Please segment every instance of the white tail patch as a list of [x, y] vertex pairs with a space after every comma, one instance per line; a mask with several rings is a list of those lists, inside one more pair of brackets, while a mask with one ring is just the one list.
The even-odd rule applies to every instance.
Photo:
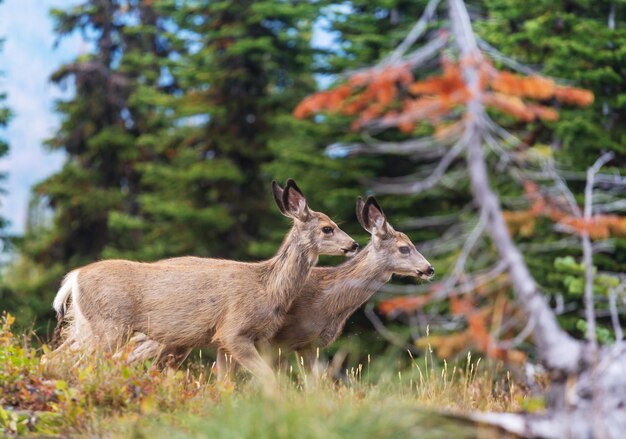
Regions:
[[[78, 298], [80, 291], [78, 282], [79, 270], [74, 270], [66, 275], [56, 296], [53, 302], [53, 307], [56, 311], [58, 317], [63, 318], [69, 323], [63, 330], [67, 340], [64, 344], [69, 343], [70, 348], [75, 350], [91, 338], [93, 334], [90, 325], [83, 315], [78, 304]], [[71, 296], [71, 303], [68, 307], [68, 301]]]
[[75, 302], [78, 291], [78, 280], [79, 270], [74, 270], [66, 275], [57, 293], [53, 302], [53, 307], [57, 313], [58, 317], [62, 318], [65, 316], [67, 309], [67, 301], [74, 291], [73, 301]]

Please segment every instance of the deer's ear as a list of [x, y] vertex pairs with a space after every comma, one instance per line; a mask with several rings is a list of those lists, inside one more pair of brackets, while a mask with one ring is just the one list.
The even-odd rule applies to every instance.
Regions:
[[272, 181], [272, 191], [275, 202], [281, 213], [286, 216], [290, 216], [289, 215], [286, 211], [285, 207], [283, 203], [283, 193], [284, 191], [276, 181]]
[[282, 200], [287, 216], [303, 221], [307, 221], [310, 217], [311, 212], [308, 207], [306, 199], [301, 190], [299, 189], [294, 180], [288, 179], [283, 192]]
[[365, 202], [362, 197], [358, 196], [356, 200], [356, 216], [359, 223], [365, 230], [369, 232], [370, 231], [363, 218], [364, 208], [365, 206]]
[[369, 196], [363, 208], [362, 218], [364, 221], [364, 228], [372, 234], [384, 239], [390, 235], [391, 229], [388, 223], [385, 215], [374, 197]]

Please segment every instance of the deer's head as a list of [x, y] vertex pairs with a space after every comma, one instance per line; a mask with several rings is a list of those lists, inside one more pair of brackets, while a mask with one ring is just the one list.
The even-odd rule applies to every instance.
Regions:
[[309, 208], [305, 197], [292, 178], [288, 180], [283, 190], [274, 180], [272, 183], [272, 189], [275, 201], [282, 214], [294, 220], [294, 227], [297, 231], [299, 236], [304, 240], [321, 255], [345, 255], [349, 256], [355, 253], [359, 244], [343, 231], [324, 213], [314, 211]]
[[361, 197], [357, 197], [356, 210], [357, 218], [362, 227], [371, 234], [371, 247], [378, 260], [391, 272], [399, 275], [417, 277], [423, 279], [429, 279], [433, 277], [435, 271], [431, 264], [418, 251], [406, 234], [396, 231], [389, 223], [374, 197], [369, 196], [366, 202]]

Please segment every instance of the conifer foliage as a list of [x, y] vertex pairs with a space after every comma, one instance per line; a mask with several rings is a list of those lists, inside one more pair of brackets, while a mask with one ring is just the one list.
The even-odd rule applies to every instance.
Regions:
[[195, 1], [179, 3], [171, 19], [177, 34], [183, 36], [183, 48], [171, 71], [182, 91], [164, 104], [170, 114], [172, 126], [157, 137], [152, 134], [143, 137], [153, 145], [157, 158], [141, 166], [142, 194], [139, 201], [141, 213], [136, 221], [127, 221], [144, 235], [144, 241], [129, 254], [146, 260], [184, 254], [220, 257], [249, 258], [267, 255], [267, 250], [254, 251], [257, 241], [266, 240], [278, 218], [267, 194], [272, 176], [264, 172], [264, 167], [273, 157], [268, 143], [292, 135], [292, 127], [278, 126], [277, 115], [293, 105], [312, 85], [311, 65], [313, 52], [309, 43], [311, 27], [318, 10], [317, 4], [308, 2], [280, 3], [269, 1], [224, 2]]
[[267, 193], [272, 177], [263, 168], [273, 157], [269, 142], [290, 138], [295, 127], [279, 123], [279, 114], [285, 115], [306, 92], [313, 91], [311, 29], [320, 5], [309, 2], [278, 3], [270, 1], [222, 2], [200, 1], [85, 0], [77, 5], [52, 11], [58, 38], [78, 32], [88, 41], [87, 52], [60, 68], [51, 77], [56, 84], [71, 84], [76, 92], [71, 99], [56, 103], [62, 122], [56, 134], [47, 143], [48, 147], [68, 154], [63, 169], [34, 187], [33, 216], [50, 208], [52, 220], [33, 221], [19, 245], [20, 256], [11, 271], [11, 293], [21, 304], [15, 312], [20, 321], [27, 322], [38, 316], [51, 316], [49, 304], [63, 274], [73, 268], [103, 258], [120, 257], [146, 261], [177, 255], [254, 258], [273, 252], [279, 238], [275, 225], [283, 223]]

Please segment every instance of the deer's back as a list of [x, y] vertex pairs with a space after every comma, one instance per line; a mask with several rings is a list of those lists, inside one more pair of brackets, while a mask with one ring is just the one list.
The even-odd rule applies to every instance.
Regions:
[[189, 265], [168, 265], [117, 260], [110, 260], [95, 263], [80, 269], [78, 280], [80, 288], [79, 303], [81, 311], [89, 321], [106, 321], [129, 330], [143, 332], [159, 342], [184, 346], [207, 342], [228, 313], [249, 302], [248, 298], [261, 290], [258, 280], [258, 265], [226, 260], [213, 260], [211, 264], [201, 267]]

